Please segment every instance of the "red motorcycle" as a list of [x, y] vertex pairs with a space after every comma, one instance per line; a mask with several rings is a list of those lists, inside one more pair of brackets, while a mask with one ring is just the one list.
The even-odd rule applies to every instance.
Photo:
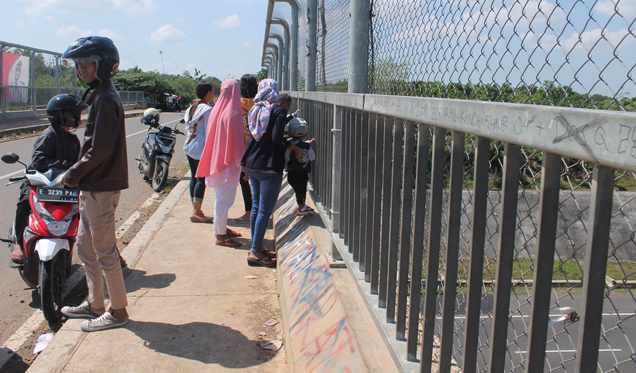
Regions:
[[[22, 249], [23, 255], [23, 264], [17, 267], [22, 278], [29, 287], [39, 288], [42, 310], [45, 317], [51, 324], [60, 320], [61, 316], [62, 298], [66, 285], [66, 281], [71, 273], [71, 260], [79, 224], [79, 189], [65, 187], [61, 183], [66, 171], [57, 169], [52, 169], [44, 173], [28, 169], [24, 163], [19, 161], [19, 156], [13, 152], [1, 156], [2, 161], [9, 164], [19, 163], [25, 166], [25, 172], [23, 176], [12, 177], [6, 185], [21, 182], [25, 182], [30, 188], [29, 200], [31, 211], [29, 218], [29, 223], [24, 232]], [[17, 243], [15, 235], [15, 221], [9, 233], [9, 239], [4, 241], [8, 242], [11, 251]]]

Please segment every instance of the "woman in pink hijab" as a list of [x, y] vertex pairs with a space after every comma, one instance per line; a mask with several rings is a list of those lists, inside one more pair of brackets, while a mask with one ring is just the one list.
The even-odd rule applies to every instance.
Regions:
[[211, 111], [208, 120], [208, 126], [205, 145], [202, 154], [196, 177], [206, 177], [206, 186], [215, 188], [214, 229], [217, 245], [232, 247], [238, 247], [242, 244], [232, 238], [241, 236], [238, 232], [227, 228], [228, 211], [234, 202], [241, 169], [240, 163], [246, 148], [244, 137], [243, 118], [240, 96], [240, 85], [235, 79], [226, 79], [221, 85], [220, 94], [214, 107]]

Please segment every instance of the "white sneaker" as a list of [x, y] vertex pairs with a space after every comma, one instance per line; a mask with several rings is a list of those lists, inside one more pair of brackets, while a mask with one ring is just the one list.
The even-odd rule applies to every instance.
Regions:
[[111, 310], [108, 310], [102, 315], [96, 318], [89, 320], [83, 321], [80, 326], [81, 329], [86, 332], [91, 332], [120, 327], [127, 324], [128, 320], [118, 320], [111, 314]]
[[99, 315], [91, 311], [89, 301], [84, 301], [83, 303], [77, 306], [65, 306], [61, 308], [61, 313], [68, 318], [88, 318], [90, 319], [99, 317]]

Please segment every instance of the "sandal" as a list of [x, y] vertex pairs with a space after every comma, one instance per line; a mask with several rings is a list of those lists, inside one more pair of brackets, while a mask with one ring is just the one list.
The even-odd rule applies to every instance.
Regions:
[[248, 224], [250, 223], [250, 219], [244, 219], [242, 216], [232, 220], [236, 223], [244, 224]]
[[202, 216], [197, 215], [193, 214], [190, 218], [190, 221], [196, 223], [213, 223], [213, 217], [208, 217], [204, 215]]
[[230, 247], [239, 247], [243, 244], [235, 240], [230, 237], [227, 238], [222, 240], [217, 239], [216, 244], [216, 245]]
[[255, 259], [253, 259], [248, 256], [247, 261], [248, 265], [251, 266], [258, 266], [272, 268], [276, 268], [276, 261], [273, 260], [269, 258]]
[[261, 251], [261, 253], [269, 257], [270, 258], [276, 258], [277, 254], [277, 253], [268, 249], [264, 247], [263, 247]]
[[9, 263], [9, 267], [14, 269], [18, 269], [23, 267], [23, 262], [21, 259], [19, 262], [14, 260], [15, 259], [10, 259]]
[[227, 228], [226, 231], [226, 235], [231, 238], [235, 237], [239, 237], [243, 236], [239, 233], [229, 228]]

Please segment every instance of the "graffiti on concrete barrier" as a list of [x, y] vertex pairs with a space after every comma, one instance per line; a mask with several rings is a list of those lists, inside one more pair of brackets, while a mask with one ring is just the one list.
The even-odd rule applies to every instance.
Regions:
[[286, 345], [290, 347], [296, 371], [316, 372], [321, 371], [348, 372], [363, 372], [367, 370], [360, 356], [353, 332], [346, 317], [337, 292], [334, 287], [328, 265], [319, 250], [307, 219], [297, 216], [295, 212], [295, 200], [285, 187], [280, 194], [280, 198], [285, 200], [279, 202], [275, 215], [276, 237], [280, 276], [285, 300], [284, 305], [288, 321], [290, 343]]

